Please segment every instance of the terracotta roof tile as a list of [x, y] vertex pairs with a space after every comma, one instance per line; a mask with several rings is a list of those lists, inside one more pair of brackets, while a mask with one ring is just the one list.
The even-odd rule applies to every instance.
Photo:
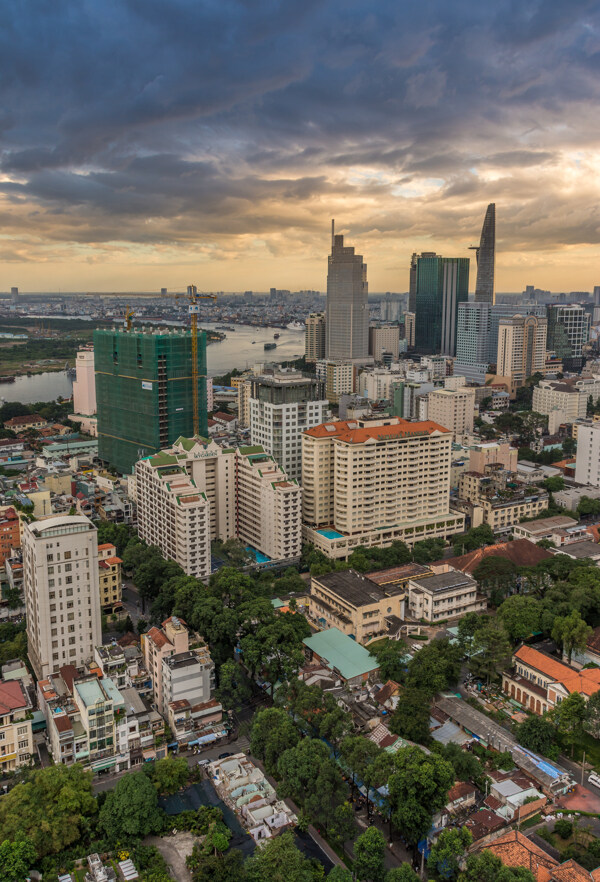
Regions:
[[506, 542], [484, 547], [464, 555], [443, 560], [435, 563], [443, 563], [470, 575], [486, 557], [501, 557], [509, 559], [517, 566], [532, 566], [542, 561], [552, 557], [551, 553], [527, 539], [517, 539], [511, 542]]
[[572, 858], [553, 870], [551, 879], [555, 882], [589, 882], [595, 878], [590, 872], [586, 870]]
[[600, 689], [600, 669], [584, 669], [578, 671], [538, 650], [524, 645], [515, 652], [514, 657], [530, 667], [562, 684], [569, 693], [576, 692], [586, 695], [592, 695]]
[[538, 882], [543, 882], [548, 879], [548, 870], [554, 872], [558, 862], [547, 854], [519, 831], [511, 830], [488, 845], [487, 849], [500, 858], [505, 865], [512, 867], [524, 867], [532, 872]]
[[0, 682], [0, 714], [7, 714], [11, 711], [26, 707], [28, 702], [25, 697], [19, 680]]
[[447, 434], [449, 430], [432, 421], [412, 422], [400, 419], [394, 424], [381, 426], [360, 427], [355, 420], [331, 422], [314, 427], [306, 430], [305, 434], [317, 438], [336, 438], [347, 443], [363, 443], [368, 440], [383, 437], [425, 434], [431, 434], [436, 431]]
[[455, 783], [448, 793], [446, 803], [447, 805], [452, 803], [458, 799], [466, 797], [476, 792], [476, 787], [472, 784], [460, 781]]
[[164, 633], [157, 627], [153, 627], [147, 632], [147, 636], [159, 649], [168, 644], [170, 645], [170, 642]]

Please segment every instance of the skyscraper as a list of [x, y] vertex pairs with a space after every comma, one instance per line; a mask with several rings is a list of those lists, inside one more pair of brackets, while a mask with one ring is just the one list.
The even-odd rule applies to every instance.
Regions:
[[533, 315], [522, 316], [517, 314], [511, 318], [501, 319], [499, 323], [498, 336], [497, 363], [497, 375], [511, 378], [515, 386], [520, 386], [531, 376], [536, 373], [542, 373], [545, 368], [547, 323], [546, 319]]
[[305, 347], [305, 358], [307, 362], [315, 362], [325, 357], [325, 332], [326, 322], [324, 313], [310, 313], [306, 320]]
[[494, 304], [495, 300], [495, 203], [490, 203], [487, 208], [481, 234], [479, 247], [474, 247], [477, 263], [477, 276], [475, 294], [475, 302]]
[[559, 358], [580, 358], [583, 353], [583, 346], [588, 342], [590, 333], [590, 316], [580, 304], [556, 304], [558, 305], [547, 305], [548, 331], [547, 350], [555, 352]]
[[417, 257], [415, 347], [418, 352], [454, 356], [456, 349], [456, 329], [459, 304], [468, 301], [469, 263], [469, 258], [445, 258], [437, 255]]
[[[192, 343], [190, 330], [164, 330], [150, 329], [145, 331], [97, 330], [93, 334], [94, 346], [98, 432], [98, 456], [122, 473], [130, 473], [136, 461], [142, 457], [157, 453], [181, 436], [191, 436], [193, 432]], [[207, 436], [206, 335], [201, 333], [198, 340], [197, 355], [198, 365], [199, 435]]]
[[326, 321], [326, 358], [358, 361], [368, 361], [368, 333], [369, 321], [367, 268], [361, 255], [356, 255], [353, 247], [344, 247], [343, 235], [334, 235], [334, 223], [332, 220], [332, 249], [328, 262]]

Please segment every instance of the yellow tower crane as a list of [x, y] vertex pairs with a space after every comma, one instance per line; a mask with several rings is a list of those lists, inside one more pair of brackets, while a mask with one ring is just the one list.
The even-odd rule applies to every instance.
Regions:
[[198, 330], [197, 317], [200, 307], [199, 301], [204, 300], [217, 301], [217, 296], [211, 293], [207, 294], [199, 294], [195, 285], [187, 285], [187, 299], [189, 303], [188, 309], [191, 321], [192, 376], [193, 396], [193, 433], [196, 437], [199, 433], [199, 411], [198, 388]]
[[135, 312], [129, 305], [126, 307], [125, 318], [125, 324], [127, 331], [131, 331], [132, 325], [132, 318], [135, 314]]

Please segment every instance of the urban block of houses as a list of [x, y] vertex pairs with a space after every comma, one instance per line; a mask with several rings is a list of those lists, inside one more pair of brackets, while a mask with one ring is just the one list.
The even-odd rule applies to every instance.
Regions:
[[221, 799], [234, 811], [243, 826], [256, 842], [271, 838], [297, 823], [297, 817], [283, 800], [279, 799], [276, 792], [261, 770], [254, 766], [244, 753], [239, 753], [233, 756], [211, 762], [207, 770]]
[[490, 851], [508, 867], [523, 867], [531, 872], [536, 882], [600, 882], [600, 868], [590, 871], [585, 869], [573, 859], [560, 863], [547, 844], [538, 838], [539, 845], [518, 830], [513, 829], [475, 848], [476, 852], [484, 848]]
[[555, 706], [574, 692], [578, 692], [587, 699], [600, 689], [600, 669], [592, 668], [579, 670], [554, 658], [546, 653], [530, 646], [522, 645], [513, 655], [513, 669], [502, 674], [503, 691], [511, 698], [517, 701], [536, 714], [541, 715]]
[[514, 525], [519, 523], [522, 518], [535, 516], [548, 507], [548, 495], [546, 491], [531, 488], [518, 480], [517, 473], [504, 469], [500, 463], [485, 465], [484, 472], [466, 471], [459, 480], [458, 491], [459, 500], [468, 505], [474, 527], [486, 522], [495, 533], [511, 532]]
[[524, 538], [536, 543], [544, 539], [548, 539], [552, 541], [552, 537], [555, 532], [559, 530], [566, 530], [572, 528], [578, 528], [578, 522], [572, 518], [560, 515], [521, 524], [515, 524], [513, 531], [514, 538]]

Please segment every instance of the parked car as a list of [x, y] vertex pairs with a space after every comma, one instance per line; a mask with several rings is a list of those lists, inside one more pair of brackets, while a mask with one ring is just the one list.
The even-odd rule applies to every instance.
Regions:
[[218, 759], [223, 759], [232, 756], [232, 753], [230, 752], [222, 752], [218, 757]]

